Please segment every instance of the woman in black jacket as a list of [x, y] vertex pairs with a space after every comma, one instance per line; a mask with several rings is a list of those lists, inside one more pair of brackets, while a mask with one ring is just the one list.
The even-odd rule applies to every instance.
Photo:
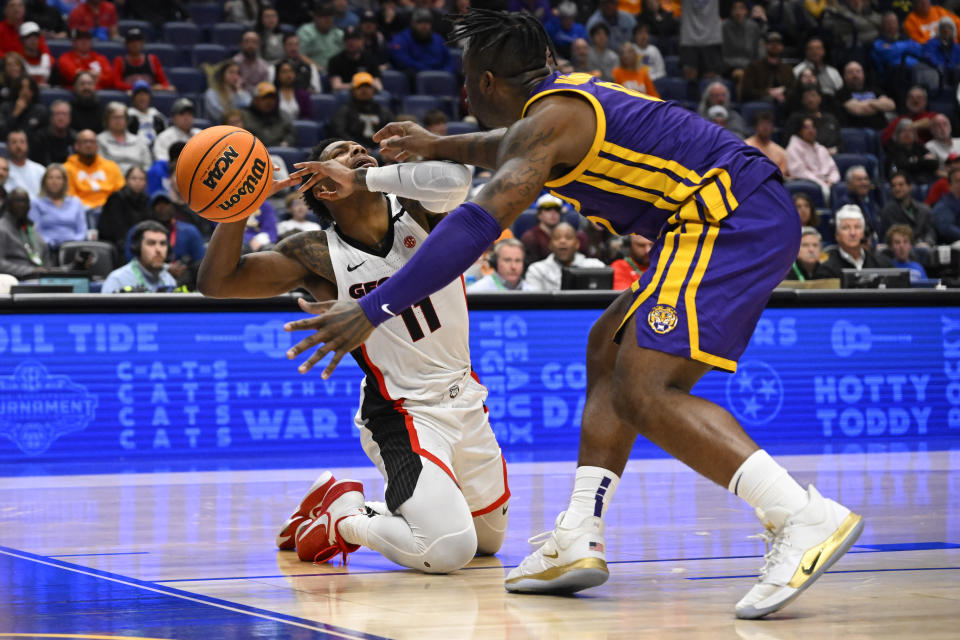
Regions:
[[126, 184], [118, 191], [110, 195], [103, 207], [98, 223], [98, 237], [100, 241], [112, 243], [117, 247], [119, 256], [125, 255], [125, 249], [126, 239], [129, 229], [140, 222], [149, 218], [148, 196], [146, 192], [147, 180], [146, 174], [141, 168], [133, 166], [125, 174]]
[[20, 79], [19, 91], [8, 100], [0, 104], [0, 132], [5, 140], [9, 131], [22, 130], [31, 138], [48, 123], [48, 109], [39, 101], [39, 92], [36, 83], [32, 78], [26, 76]]

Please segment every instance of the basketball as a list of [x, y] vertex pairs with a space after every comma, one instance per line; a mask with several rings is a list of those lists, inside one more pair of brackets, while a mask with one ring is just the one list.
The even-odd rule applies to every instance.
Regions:
[[214, 222], [229, 222], [241, 220], [256, 212], [269, 195], [273, 176], [272, 161], [263, 143], [247, 130], [231, 126], [214, 126], [204, 130], [190, 140], [183, 149], [177, 162], [175, 180], [180, 193], [190, 208], [199, 215]]

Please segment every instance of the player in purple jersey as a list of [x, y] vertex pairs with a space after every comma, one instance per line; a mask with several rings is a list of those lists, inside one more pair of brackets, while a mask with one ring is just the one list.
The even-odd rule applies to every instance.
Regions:
[[323, 343], [300, 368], [307, 369], [333, 351], [325, 376], [378, 325], [461, 274], [546, 188], [586, 216], [618, 233], [639, 233], [655, 240], [649, 270], [600, 317], [589, 335], [587, 365], [588, 381], [577, 473], [570, 505], [557, 519], [554, 530], [537, 537], [544, 543], [507, 576], [506, 589], [527, 592], [573, 592], [607, 580], [603, 518], [638, 433], [753, 506], [767, 530], [763, 535], [769, 546], [759, 580], [734, 608], [739, 618], [759, 618], [780, 609], [803, 591], [854, 544], [862, 529], [862, 518], [810, 487], [806, 490], [750, 438], [727, 410], [689, 393], [696, 382], [713, 367], [733, 372], [766, 303], [794, 260], [800, 240], [799, 222], [775, 165], [728, 133], [675, 105], [581, 74], [558, 75], [552, 68], [552, 47], [540, 24], [530, 16], [476, 10], [460, 21], [454, 37], [467, 43], [463, 65], [468, 101], [474, 114], [491, 132], [438, 138], [409, 123], [390, 124], [375, 136], [383, 150], [401, 159], [409, 155], [453, 160], [494, 169], [496, 174], [477, 196], [446, 217], [412, 260], [386, 283], [358, 301], [339, 302], [320, 316], [288, 324], [289, 329], [315, 328], [315, 334], [289, 350], [290, 357]]

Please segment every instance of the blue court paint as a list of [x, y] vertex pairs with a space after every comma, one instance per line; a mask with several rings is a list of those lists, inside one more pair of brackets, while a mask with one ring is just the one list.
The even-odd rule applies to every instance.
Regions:
[[50, 558], [85, 557], [104, 556], [138, 555], [150, 554], [144, 550], [139, 552], [126, 552], [104, 553], [76, 554], [61, 554], [46, 556]]
[[382, 637], [311, 621], [176, 589], [0, 546], [0, 633], [69, 633], [130, 635], [185, 640], [208, 640], [212, 638], [250, 638], [382, 640]]

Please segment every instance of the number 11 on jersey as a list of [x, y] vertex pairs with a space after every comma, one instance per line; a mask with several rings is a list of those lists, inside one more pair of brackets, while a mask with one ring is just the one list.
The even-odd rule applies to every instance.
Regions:
[[430, 333], [437, 331], [441, 327], [441, 323], [429, 296], [411, 306], [400, 314], [410, 334], [412, 340], [416, 342], [425, 337], [425, 334], [414, 311], [414, 307], [419, 307], [423, 315]]

